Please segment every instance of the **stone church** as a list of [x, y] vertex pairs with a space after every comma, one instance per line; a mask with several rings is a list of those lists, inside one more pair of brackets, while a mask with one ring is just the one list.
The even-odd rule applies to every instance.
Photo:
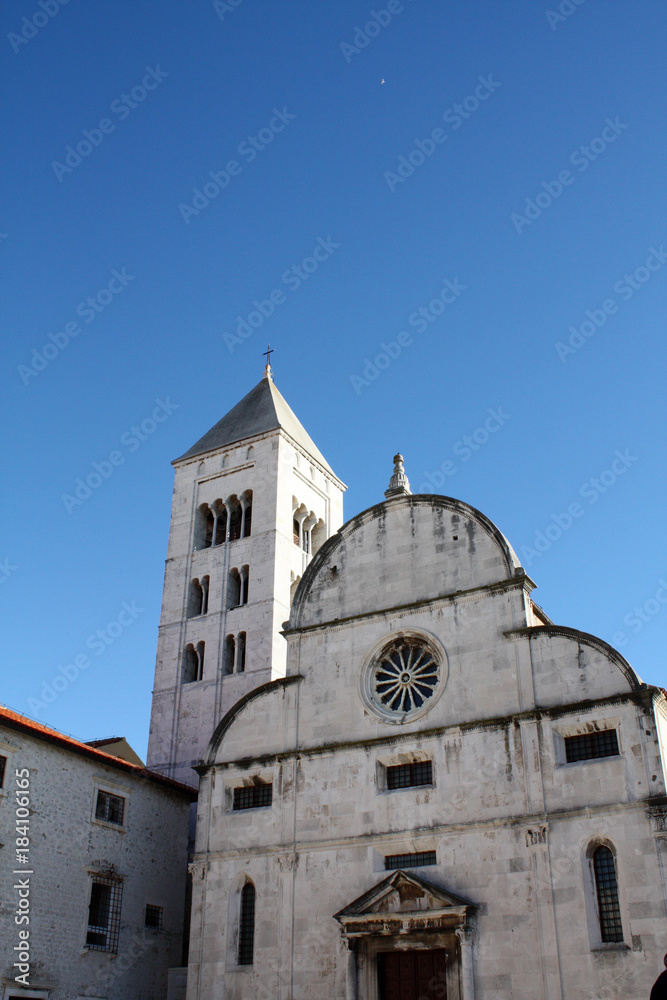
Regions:
[[666, 902], [667, 824], [665, 773], [667, 701], [662, 690], [642, 683], [623, 656], [597, 637], [552, 622], [530, 597], [534, 586], [500, 529], [467, 503], [438, 495], [413, 495], [399, 455], [382, 501], [343, 524], [343, 485], [281, 396], [268, 367], [261, 382], [177, 462], [158, 649], [148, 764], [168, 776], [199, 785], [187, 990], [188, 1000], [646, 1000], [667, 948]]

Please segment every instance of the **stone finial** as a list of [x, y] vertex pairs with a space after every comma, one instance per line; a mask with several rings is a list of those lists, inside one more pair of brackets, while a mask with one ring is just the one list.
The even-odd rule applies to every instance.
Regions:
[[390, 480], [389, 487], [385, 492], [385, 497], [389, 499], [401, 496], [407, 496], [411, 495], [410, 485], [403, 465], [403, 456], [400, 454], [396, 454], [393, 459], [394, 463], [394, 469], [393, 474]]

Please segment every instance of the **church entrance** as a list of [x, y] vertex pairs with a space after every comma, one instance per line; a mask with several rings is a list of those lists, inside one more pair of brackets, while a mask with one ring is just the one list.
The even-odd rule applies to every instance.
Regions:
[[447, 1000], [446, 977], [447, 953], [445, 949], [432, 949], [430, 950], [417, 950], [378, 952], [377, 959], [379, 1000]]

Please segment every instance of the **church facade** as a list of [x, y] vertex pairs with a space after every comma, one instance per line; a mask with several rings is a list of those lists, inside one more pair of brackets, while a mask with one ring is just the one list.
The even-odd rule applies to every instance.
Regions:
[[342, 524], [342, 485], [276, 390], [268, 369], [262, 382], [178, 462], [157, 666], [149, 764], [183, 781], [193, 764], [200, 779], [186, 1000], [613, 1000], [645, 1000], [667, 949], [666, 901], [667, 825], [667, 702], [661, 689], [643, 684], [623, 657], [600, 638], [552, 623], [531, 598], [533, 584], [503, 534], [478, 510], [450, 497], [412, 494], [399, 455], [384, 500]]

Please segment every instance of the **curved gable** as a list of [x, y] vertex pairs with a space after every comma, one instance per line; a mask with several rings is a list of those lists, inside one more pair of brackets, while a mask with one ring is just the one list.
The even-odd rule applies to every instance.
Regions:
[[[224, 749], [229, 751], [230, 760], [239, 755], [243, 757], [268, 753], [282, 748], [273, 745], [275, 736], [282, 733], [282, 726], [277, 726], [278, 716], [282, 714], [286, 688], [302, 679], [300, 675], [291, 675], [259, 686], [249, 692], [232, 706], [215, 729], [208, 746], [204, 760], [204, 764], [211, 765], [216, 763], [223, 741], [227, 737]], [[251, 713], [245, 713], [246, 706], [265, 698], [265, 705], [253, 704]]]
[[289, 624], [290, 628], [306, 627], [410, 604], [497, 583], [515, 576], [520, 567], [519, 560], [504, 536], [492, 522], [473, 507], [452, 498], [433, 495], [414, 495], [390, 500], [370, 508], [349, 521], [321, 547], [308, 568], [296, 592]]
[[555, 704], [610, 697], [638, 690], [643, 686], [635, 671], [620, 653], [605, 641], [593, 635], [570, 628], [552, 625], [545, 625], [518, 630], [515, 634], [527, 636], [530, 641], [534, 675], [537, 705]]

